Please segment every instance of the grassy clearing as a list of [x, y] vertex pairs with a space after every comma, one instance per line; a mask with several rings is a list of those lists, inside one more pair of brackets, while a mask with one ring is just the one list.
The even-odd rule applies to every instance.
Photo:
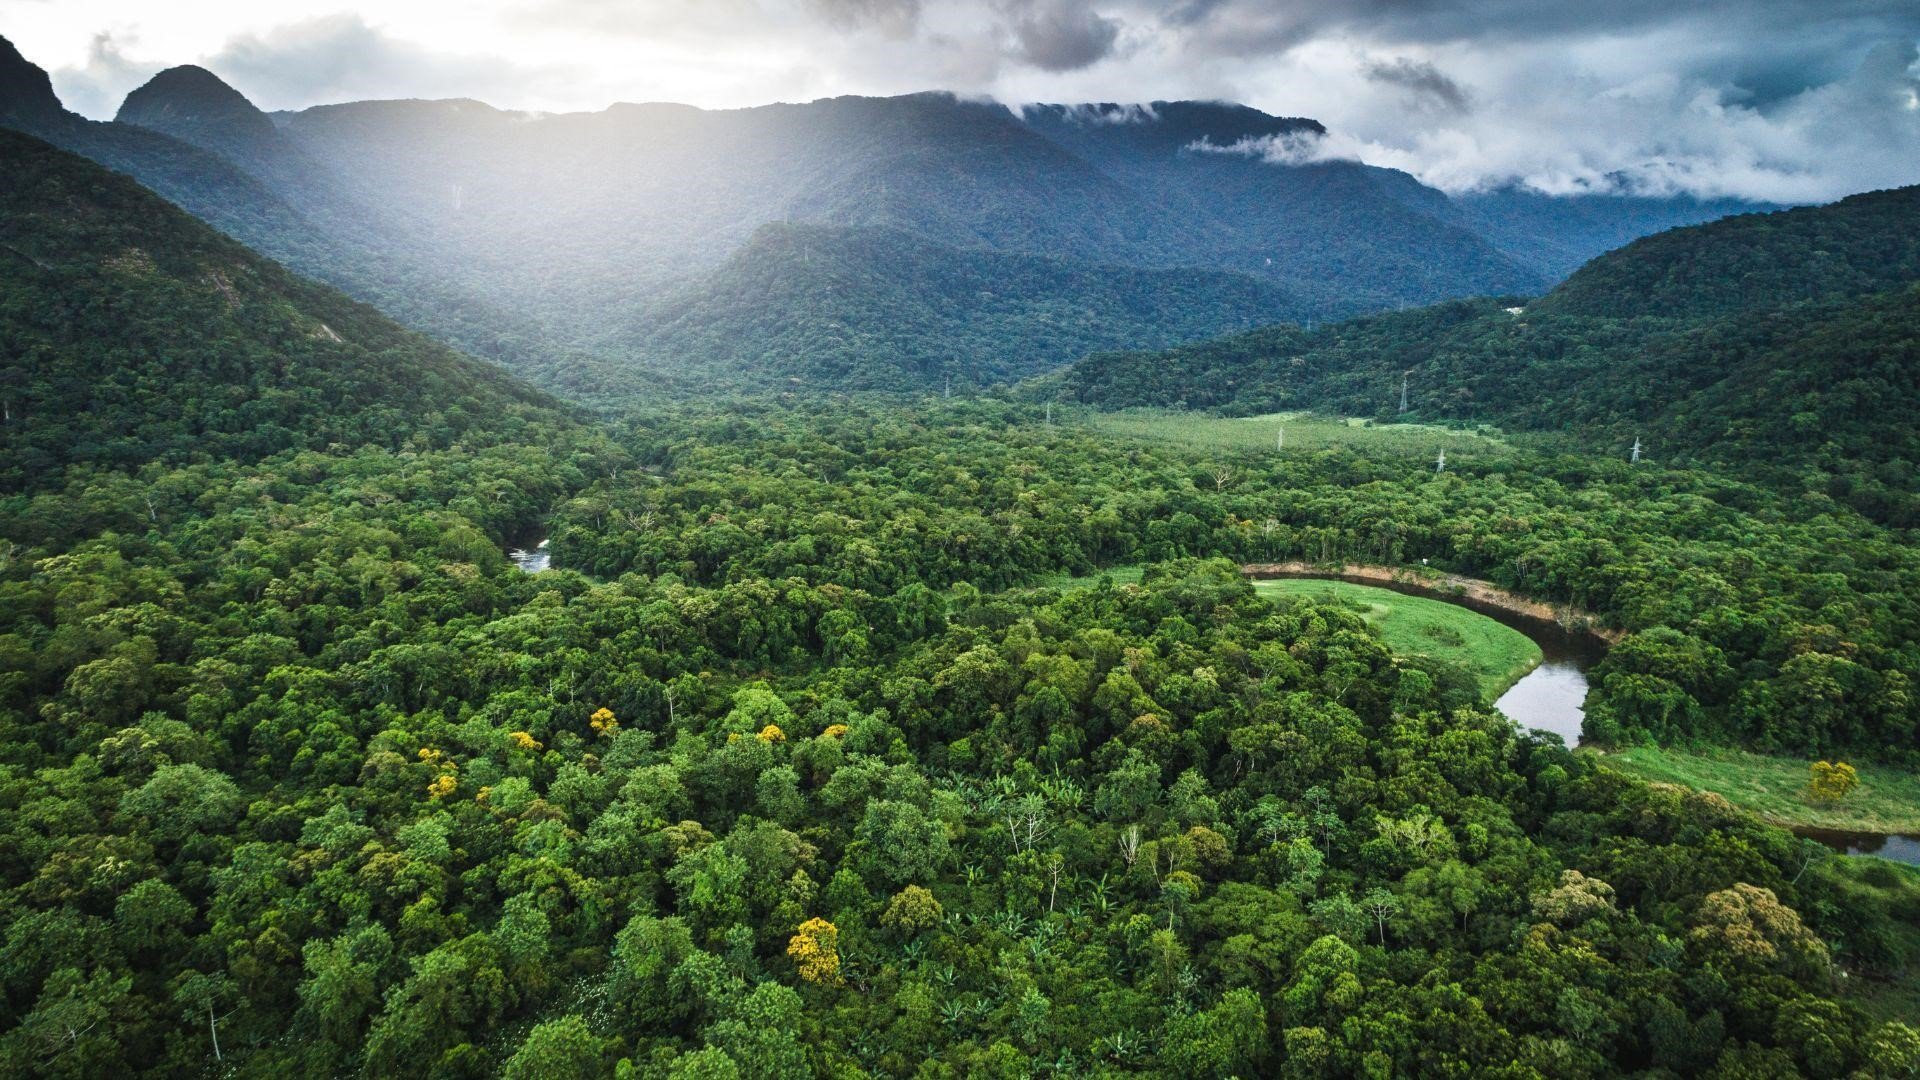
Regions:
[[1085, 415], [1085, 423], [1107, 434], [1177, 444], [1212, 451], [1274, 451], [1278, 432], [1285, 430], [1285, 451], [1307, 453], [1341, 446], [1377, 456], [1402, 455], [1431, 461], [1444, 446], [1450, 463], [1482, 463], [1509, 458], [1513, 450], [1496, 435], [1426, 425], [1404, 424], [1376, 425], [1364, 421], [1321, 417], [1299, 413], [1284, 413], [1248, 418], [1225, 418], [1190, 412], [1155, 410], [1132, 410]]
[[1642, 779], [1679, 784], [1715, 793], [1778, 824], [1863, 832], [1920, 833], [1920, 775], [1888, 767], [1857, 763], [1860, 786], [1842, 802], [1832, 806], [1812, 801], [1807, 794], [1808, 761], [1729, 749], [1682, 750], [1650, 747], [1633, 747], [1606, 753], [1608, 763]]
[[1112, 578], [1115, 584], [1138, 584], [1143, 578], [1144, 566], [1132, 565], [1097, 571], [1092, 574], [1075, 576], [1062, 573], [1046, 575], [1036, 579], [1036, 585], [1064, 590], [1084, 588], [1092, 586], [1103, 576]]
[[1356, 607], [1367, 622], [1377, 630], [1389, 648], [1400, 655], [1427, 655], [1462, 666], [1475, 675], [1488, 701], [1493, 701], [1541, 661], [1540, 648], [1523, 634], [1488, 617], [1444, 601], [1344, 582], [1301, 579], [1255, 581], [1256, 592], [1270, 598], [1286, 597], [1327, 598]]

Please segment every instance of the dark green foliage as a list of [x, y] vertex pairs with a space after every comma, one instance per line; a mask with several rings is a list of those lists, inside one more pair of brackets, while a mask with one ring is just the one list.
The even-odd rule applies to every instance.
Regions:
[[252, 460], [285, 450], [339, 444], [425, 447], [516, 438], [529, 422], [553, 422], [562, 407], [492, 368], [449, 351], [323, 286], [302, 280], [218, 234], [131, 182], [28, 136], [0, 130], [0, 401], [7, 419], [0, 426], [0, 490], [17, 491], [55, 480], [62, 465], [85, 461], [115, 467], [201, 455]]
[[662, 300], [622, 338], [661, 367], [685, 366], [705, 372], [706, 384], [768, 389], [941, 389], [949, 377], [962, 388], [1018, 379], [1060, 366], [1090, 351], [1143, 342], [1173, 343], [1207, 336], [1226, 326], [1246, 326], [1340, 309], [1324, 291], [1307, 297], [1247, 276], [1215, 271], [1130, 269], [1046, 257], [951, 249], [890, 229], [769, 225], [708, 279]]
[[1647, 316], [1666, 318], [1701, 317], [1778, 308], [1801, 302], [1853, 297], [1886, 291], [1920, 279], [1920, 186], [1855, 195], [1828, 207], [1746, 215], [1647, 237], [1596, 258], [1540, 303], [1541, 312], [1628, 318]]
[[[1172, 1076], [1509, 1070], [1525, 1077], [1704, 1068], [1759, 1052], [1799, 1068], [1873, 1068], [1909, 1036], [1835, 1001], [1822, 950], [1791, 904], [1865, 973], [1894, 971], [1907, 942], [1886, 925], [1906, 901], [1809, 872], [1793, 839], [1723, 805], [1629, 781], [1489, 713], [1458, 674], [1398, 663], [1354, 614], [1336, 605], [1261, 601], [1229, 563], [1183, 556], [1434, 558], [1655, 627], [1620, 649], [1617, 667], [1666, 680], [1714, 716], [1736, 685], [1766, 687], [1775, 650], [1830, 613], [1903, 635], [1911, 559], [1856, 521], [1859, 561], [1843, 572], [1808, 555], [1825, 524], [1701, 476], [1519, 456], [1493, 472], [1436, 479], [1339, 451], [1246, 467], [1232, 488], [1196, 484], [1210, 463], [1038, 425], [1024, 408], [980, 402], [928, 409], [844, 402], [816, 409], [742, 408], [639, 418], [615, 438], [532, 417], [523, 443], [287, 452], [253, 463], [206, 460], [127, 473], [74, 463], [0, 510], [0, 799], [4, 806], [0, 1029], [7, 1060], [47, 1075], [193, 1071], [221, 1061], [241, 1073], [778, 1076], [1062, 1068]], [[550, 509], [558, 570], [522, 575], [488, 541], [528, 521], [528, 502]], [[1138, 587], [1021, 588], [1033, 574], [1160, 558]], [[800, 979], [787, 939], [816, 917], [835, 924], [836, 977]], [[1737, 919], [1759, 908], [1782, 959], [1755, 959]], [[1870, 680], [1898, 661], [1863, 639], [1854, 660]], [[919, 920], [889, 914], [912, 886], [929, 893]]]

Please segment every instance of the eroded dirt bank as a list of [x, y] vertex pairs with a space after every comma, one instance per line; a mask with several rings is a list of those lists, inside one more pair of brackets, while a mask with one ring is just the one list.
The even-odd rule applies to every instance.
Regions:
[[1252, 578], [1334, 578], [1363, 583], [1376, 583], [1416, 591], [1442, 599], [1462, 599], [1527, 618], [1553, 622], [1572, 632], [1587, 632], [1612, 645], [1626, 636], [1624, 631], [1605, 627], [1594, 614], [1566, 605], [1556, 605], [1524, 597], [1485, 581], [1431, 571], [1423, 572], [1408, 568], [1366, 564], [1314, 564], [1302, 561], [1283, 562], [1246, 564], [1241, 567], [1242, 573]]

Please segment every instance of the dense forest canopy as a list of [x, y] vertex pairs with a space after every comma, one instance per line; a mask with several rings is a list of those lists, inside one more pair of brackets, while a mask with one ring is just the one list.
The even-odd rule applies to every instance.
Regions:
[[[1910, 965], [1920, 882], [1849, 866], [1712, 798], [1646, 787], [1491, 713], [1464, 671], [1396, 659], [1343, 607], [1256, 599], [1230, 563], [1190, 556], [1435, 557], [1651, 626], [1617, 650], [1599, 713], [1677, 736], [1737, 722], [1734, 687], [1769, 686], [1767, 734], [1807, 748], [1862, 736], [1868, 700], [1796, 697], [1801, 678], [1852, 680], [1871, 698], [1904, 650], [1803, 657], [1770, 681], [1761, 674], [1833, 619], [1909, 641], [1911, 554], [1837, 507], [1818, 515], [1706, 476], [1527, 457], [1496, 472], [1431, 479], [1417, 463], [1335, 452], [1240, 467], [1223, 491], [1217, 460], [1048, 427], [1026, 406], [853, 404], [647, 417], [609, 435], [551, 424], [528, 446], [290, 451], [264, 461], [107, 472], [82, 464], [5, 516], [7, 794], [7, 1059], [51, 1075], [200, 1068], [214, 1052], [246, 1071], [547, 1075], [1025, 1074], [1035, 1068], [1166, 1075], [1417, 1073], [1503, 1066], [1514, 1076], [1602, 1075], [1644, 1069], [1894, 1074], [1915, 1060], [1915, 1033], [1834, 996], [1840, 972], [1864, 986]], [[1162, 560], [1142, 585], [1058, 593], [1021, 580], [1111, 559]], [[559, 571], [522, 575], [494, 542], [549, 507]], [[1846, 564], [1809, 561], [1842, 528], [1868, 538]]]

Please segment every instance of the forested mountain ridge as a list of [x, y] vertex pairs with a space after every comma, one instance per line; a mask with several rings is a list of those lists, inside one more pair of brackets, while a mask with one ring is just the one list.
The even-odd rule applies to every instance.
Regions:
[[465, 357], [324, 286], [305, 281], [227, 238], [123, 176], [27, 135], [0, 130], [0, 372], [6, 419], [0, 426], [0, 490], [17, 491], [57, 479], [60, 468], [83, 461], [112, 467], [201, 456], [250, 460], [297, 447], [322, 448], [330, 443], [431, 446], [510, 439], [528, 419], [549, 423], [565, 411], [559, 403], [491, 366]]
[[1826, 207], [1743, 215], [1649, 236], [1595, 258], [1533, 307], [1536, 312], [1614, 317], [1709, 317], [1896, 290], [1920, 278], [1920, 185], [1854, 195]]
[[[467, 351], [498, 360], [550, 389], [593, 400], [628, 400], [680, 375], [693, 387], [754, 386], [777, 374], [752, 368], [770, 355], [811, 383], [889, 388], [920, 380], [920, 357], [945, 355], [956, 376], [978, 384], [1072, 359], [1063, 346], [1121, 344], [1102, 324], [1142, 329], [1134, 344], [1172, 345], [1279, 319], [1331, 319], [1455, 296], [1543, 290], [1577, 258], [1659, 225], [1714, 217], [1728, 207], [1685, 200], [1556, 200], [1502, 192], [1451, 199], [1403, 174], [1344, 161], [1289, 164], [1266, 160], [1262, 140], [1321, 135], [1319, 123], [1211, 101], [1011, 109], [936, 93], [711, 111], [665, 104], [617, 105], [596, 113], [528, 115], [463, 100], [356, 102], [267, 116], [203, 68], [172, 68], [130, 95], [115, 124], [95, 124], [63, 111], [42, 71], [0, 46], [0, 120], [123, 170], [237, 238]], [[743, 299], [738, 265], [761, 226], [783, 222], [848, 231], [834, 244], [854, 248], [869, 227], [913, 234], [918, 264], [937, 258], [953, 265], [923, 277], [924, 284], [975, 274], [981, 253], [1073, 260], [1072, 279], [1163, 270], [1172, 292], [1114, 314], [1112, 289], [1085, 290], [1054, 275], [1027, 275], [1026, 305], [1071, 328], [1035, 345], [1027, 319], [992, 316], [958, 334], [952, 319], [917, 319], [909, 330], [877, 318], [877, 298], [791, 310], [789, 325], [771, 329]], [[949, 304], [941, 293], [903, 292], [896, 281], [886, 295], [923, 311]], [[824, 281], [794, 283], [797, 293], [825, 294]], [[888, 370], [899, 344], [911, 370]]]
[[1246, 415], [1301, 409], [1381, 419], [1442, 420], [1547, 432], [1586, 449], [1618, 454], [1639, 437], [1658, 455], [1697, 456], [1842, 498], [1884, 521], [1920, 523], [1912, 482], [1920, 441], [1906, 414], [1920, 400], [1920, 231], [1920, 187], [1856, 196], [1828, 206], [1738, 217], [1661, 234], [1596, 259], [1544, 298], [1460, 301], [1318, 328], [1279, 326], [1158, 354], [1132, 353], [1088, 357], [1059, 377], [1058, 393], [1105, 407], [1184, 405]]
[[838, 390], [853, 387], [914, 392], [1015, 380], [1059, 367], [1091, 351], [1156, 342], [1166, 346], [1200, 337], [1221, 326], [1249, 327], [1311, 312], [1340, 311], [1339, 301], [1323, 293], [1310, 298], [1249, 277], [1214, 271], [1095, 265], [1056, 257], [951, 249], [895, 228], [769, 224], [713, 274], [654, 303], [648, 321], [620, 331], [614, 347], [652, 356], [701, 358], [715, 385], [756, 389]]

